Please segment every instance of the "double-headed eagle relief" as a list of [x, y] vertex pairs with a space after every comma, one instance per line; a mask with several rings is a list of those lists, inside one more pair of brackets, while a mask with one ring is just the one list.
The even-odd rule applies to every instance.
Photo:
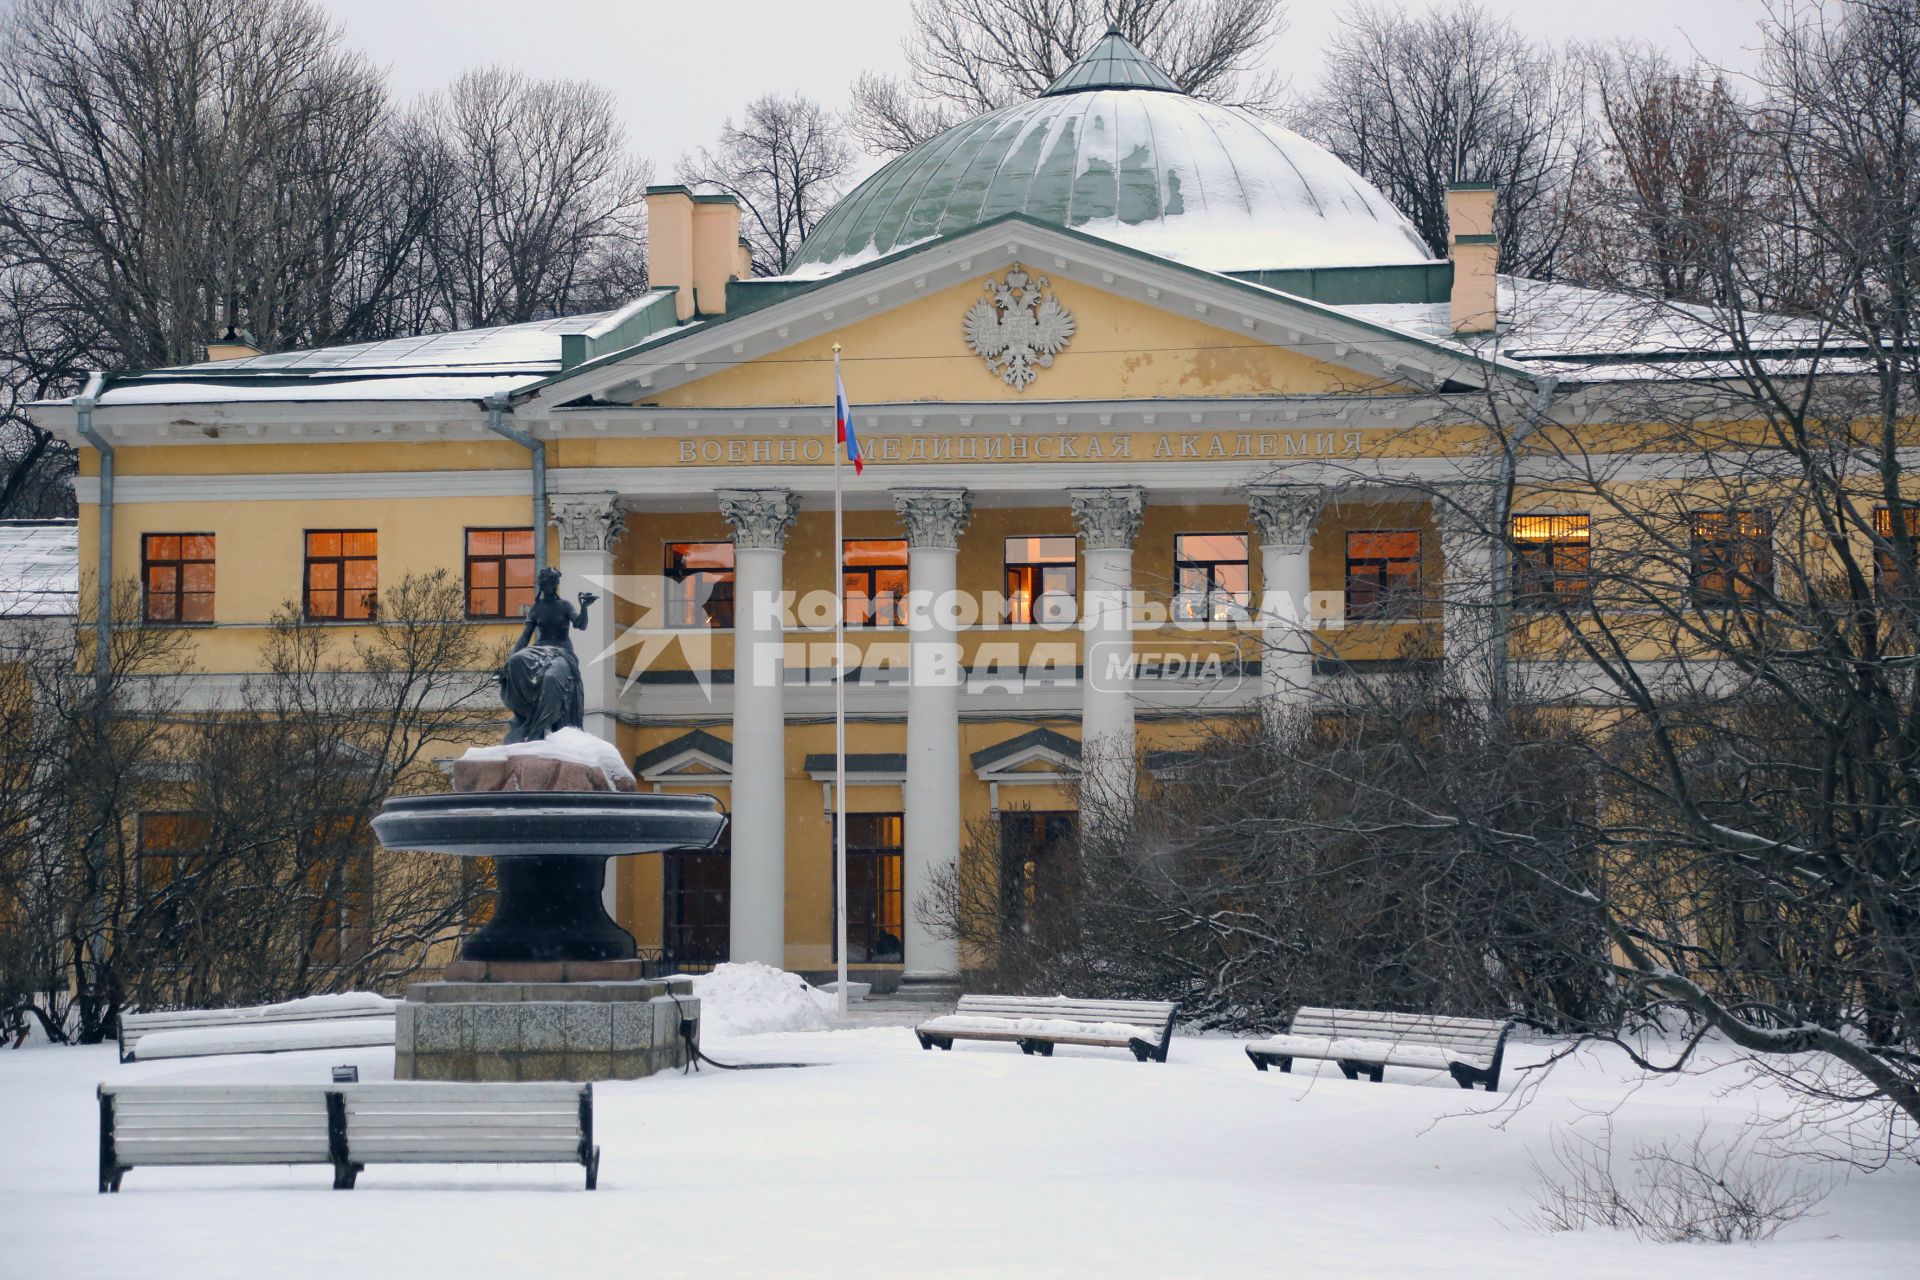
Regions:
[[1008, 270], [1003, 280], [988, 279], [983, 283], [987, 296], [975, 302], [964, 317], [963, 326], [969, 347], [985, 361], [988, 368], [1017, 390], [1024, 390], [1036, 378], [1036, 368], [1050, 367], [1055, 356], [1066, 346], [1077, 328], [1074, 318], [1048, 290], [1049, 282], [1045, 277], [1032, 277], [1017, 265]]

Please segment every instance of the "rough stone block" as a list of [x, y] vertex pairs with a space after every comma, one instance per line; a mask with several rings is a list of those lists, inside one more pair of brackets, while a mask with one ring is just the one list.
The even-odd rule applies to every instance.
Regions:
[[413, 1058], [413, 1070], [412, 1079], [423, 1081], [452, 1081], [458, 1079], [454, 1072], [454, 1054], [415, 1054]]
[[415, 1079], [415, 1065], [413, 1053], [396, 1047], [394, 1066], [394, 1079], [403, 1081]]
[[414, 1044], [414, 1005], [403, 1001], [395, 1010], [395, 1038], [396, 1054], [412, 1052]]
[[573, 1003], [562, 1006], [563, 1035], [568, 1053], [589, 1052], [604, 1054], [612, 1050], [612, 1006], [601, 1003]]
[[478, 1054], [498, 1053], [516, 1050], [520, 1047], [519, 1009], [510, 1004], [479, 1004], [469, 1008], [469, 1028], [471, 1049]]
[[521, 1049], [528, 1052], [549, 1053], [561, 1053], [567, 1048], [560, 1005], [549, 1003], [530, 1003], [518, 1006], [520, 1032], [519, 1041]]
[[611, 1048], [616, 1053], [650, 1050], [654, 1044], [654, 1014], [650, 1004], [618, 1003], [611, 1006]]
[[460, 1005], [426, 1004], [416, 1006], [414, 1017], [414, 1050], [420, 1054], [450, 1054], [468, 1049], [467, 1028], [468, 1008]]
[[654, 1055], [646, 1051], [624, 1052], [617, 1050], [609, 1056], [610, 1068], [607, 1079], [627, 1080], [640, 1079], [655, 1072]]
[[519, 1078], [517, 1061], [518, 1055], [507, 1053], [476, 1052], [473, 1056], [474, 1073], [472, 1078], [478, 1082], [495, 1083], [516, 1082]]
[[612, 1078], [612, 1054], [604, 1052], [587, 1052], [566, 1054], [566, 1080], [577, 1082], [597, 1082]]
[[565, 1073], [566, 1059], [563, 1053], [529, 1053], [519, 1055], [517, 1062], [519, 1079], [523, 1081], [560, 1081], [568, 1078]]

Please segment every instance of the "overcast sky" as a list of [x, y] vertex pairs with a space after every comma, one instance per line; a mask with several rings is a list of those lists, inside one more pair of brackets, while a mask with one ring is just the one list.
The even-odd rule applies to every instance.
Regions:
[[[762, 92], [799, 90], [838, 110], [845, 105], [849, 82], [860, 70], [901, 70], [900, 42], [909, 28], [909, 0], [832, 0], [808, 5], [787, 0], [491, 0], [320, 0], [340, 21], [347, 39], [390, 69], [395, 88], [404, 98], [442, 86], [467, 67], [499, 62], [539, 75], [587, 78], [618, 93], [634, 147], [666, 178], [683, 152], [714, 139], [724, 119]], [[1750, 66], [1762, 0], [1485, 0], [1528, 31], [1554, 40], [1642, 38], [1683, 51], [1693, 48], [1725, 67]], [[1274, 64], [1297, 83], [1311, 81], [1317, 52], [1337, 22], [1341, 4], [1291, 0], [1289, 28], [1274, 48]], [[1424, 8], [1443, 0], [1404, 0], [1408, 7]]]

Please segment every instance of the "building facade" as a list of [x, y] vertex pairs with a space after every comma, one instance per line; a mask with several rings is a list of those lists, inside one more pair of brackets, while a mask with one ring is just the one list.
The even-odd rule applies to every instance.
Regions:
[[[146, 624], [195, 627], [198, 697], [217, 708], [256, 662], [263, 628], [285, 601], [345, 631], [379, 625], [379, 592], [410, 574], [446, 569], [464, 581], [470, 623], [512, 638], [540, 556], [601, 599], [577, 645], [588, 680], [587, 729], [619, 745], [645, 787], [719, 794], [733, 815], [728, 850], [618, 859], [607, 893], [637, 940], [687, 964], [732, 957], [814, 972], [834, 967], [833, 621], [842, 608], [848, 636], [849, 963], [882, 981], [951, 976], [962, 959], [914, 910], [978, 832], [1000, 847], [1006, 874], [1045, 878], [1047, 851], [1070, 833], [1084, 786], [1124, 800], [1145, 757], [1189, 741], [1197, 726], [1323, 698], [1332, 682], [1424, 652], [1487, 679], [1485, 587], [1501, 569], [1483, 515], [1504, 487], [1494, 422], [1613, 425], [1584, 360], [1629, 349], [1574, 322], [1604, 298], [1496, 275], [1490, 189], [1453, 193], [1453, 253], [1437, 261], [1381, 195], [1323, 150], [1251, 115], [1191, 100], [1116, 35], [1108, 35], [1043, 96], [959, 126], [877, 171], [820, 224], [788, 277], [751, 279], [731, 201], [667, 186], [648, 194], [653, 291], [615, 312], [313, 352], [246, 355], [188, 368], [114, 374], [35, 414], [82, 449], [80, 544], [87, 572], [142, 582]], [[1519, 571], [1577, 576], [1589, 536], [1580, 512], [1534, 510], [1541, 553]], [[832, 411], [836, 355], [866, 455], [862, 473], [836, 472]], [[835, 483], [846, 495], [836, 592]]]

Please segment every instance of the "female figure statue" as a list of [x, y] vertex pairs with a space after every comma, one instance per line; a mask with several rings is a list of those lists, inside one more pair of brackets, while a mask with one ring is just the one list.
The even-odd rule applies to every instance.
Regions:
[[569, 630], [586, 630], [590, 606], [599, 598], [591, 592], [578, 593], [578, 608], [558, 596], [559, 570], [548, 567], [538, 571], [536, 598], [528, 609], [525, 625], [514, 650], [499, 674], [503, 702], [513, 715], [505, 740], [508, 744], [541, 739], [562, 726], [583, 727], [584, 718], [584, 686], [580, 668], [570, 640]]

